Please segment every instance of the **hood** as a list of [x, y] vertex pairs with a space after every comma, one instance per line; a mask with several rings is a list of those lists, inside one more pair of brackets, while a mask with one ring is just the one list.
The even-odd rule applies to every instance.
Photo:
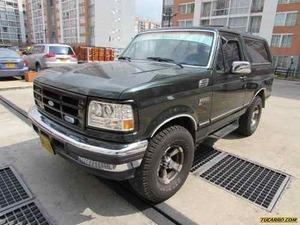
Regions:
[[152, 62], [139, 62], [115, 61], [114, 62], [94, 63], [81, 64], [74, 66], [68, 66], [53, 68], [40, 72], [38, 78], [37, 76], [36, 81], [41, 83], [84, 95], [112, 99], [118, 99], [120, 95], [124, 90], [138, 86], [158, 79], [162, 79], [167, 76], [178, 73], [177, 70], [185, 70], [175, 65]]

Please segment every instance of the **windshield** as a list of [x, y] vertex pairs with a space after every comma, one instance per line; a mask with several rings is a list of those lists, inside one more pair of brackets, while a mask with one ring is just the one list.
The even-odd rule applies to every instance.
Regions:
[[12, 50], [6, 49], [0, 49], [0, 58], [19, 58], [20, 56], [18, 53]]
[[57, 55], [72, 55], [74, 54], [71, 48], [66, 46], [50, 46], [49, 48], [49, 52], [54, 54]]
[[186, 31], [182, 32], [170, 32], [150, 33], [142, 34], [136, 37], [122, 55], [122, 57], [127, 57], [133, 60], [150, 60], [156, 57], [167, 59], [171, 60], [178, 63], [183, 64], [198, 66], [207, 66], [210, 56], [212, 48], [214, 38], [214, 34], [211, 32], [206, 32], [202, 31], [196, 32], [189, 32]]

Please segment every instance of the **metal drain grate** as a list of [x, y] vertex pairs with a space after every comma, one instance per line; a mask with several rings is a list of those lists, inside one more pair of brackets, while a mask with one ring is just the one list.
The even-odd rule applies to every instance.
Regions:
[[49, 223], [47, 220], [40, 211], [36, 204], [32, 202], [25, 205], [15, 209], [5, 214], [0, 216], [0, 225], [23, 224], [48, 225]]
[[205, 179], [252, 202], [270, 211], [272, 210], [284, 188], [289, 180], [290, 176], [285, 174], [280, 173], [244, 160], [231, 155], [228, 155], [222, 159], [204, 172], [200, 174], [200, 177]]
[[202, 166], [221, 153], [221, 151], [219, 151], [213, 148], [207, 147], [203, 148], [205, 149], [198, 149], [195, 153], [193, 165], [190, 171], [193, 172], [195, 171]]
[[8, 167], [0, 169], [0, 211], [3, 211], [9, 208], [28, 200], [32, 197], [30, 192], [27, 188], [23, 183], [22, 181], [13, 170], [11, 167]]

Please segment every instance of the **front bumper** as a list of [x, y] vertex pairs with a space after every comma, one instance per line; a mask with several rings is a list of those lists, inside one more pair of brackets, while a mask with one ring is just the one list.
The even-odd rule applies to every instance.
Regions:
[[123, 144], [106, 142], [88, 138], [78, 133], [64, 127], [54, 122], [39, 112], [35, 106], [29, 111], [28, 115], [36, 132], [41, 133], [48, 136], [55, 152], [56, 153], [73, 162], [89, 170], [91, 173], [111, 179], [120, 180], [131, 179], [134, 175], [135, 169], [140, 166], [141, 163], [148, 145], [148, 141], [142, 141], [129, 144]]

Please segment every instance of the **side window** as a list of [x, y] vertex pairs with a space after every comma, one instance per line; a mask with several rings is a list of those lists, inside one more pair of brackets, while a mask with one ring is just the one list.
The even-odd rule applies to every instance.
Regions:
[[267, 46], [264, 41], [257, 40], [245, 38], [245, 43], [247, 51], [250, 57], [252, 63], [271, 63], [271, 59], [268, 52], [267, 47]]
[[229, 40], [227, 43], [223, 44], [223, 48], [222, 46], [224, 59], [225, 71], [226, 71], [230, 70], [234, 61], [241, 61], [241, 56], [240, 49], [238, 41], [233, 40]]

